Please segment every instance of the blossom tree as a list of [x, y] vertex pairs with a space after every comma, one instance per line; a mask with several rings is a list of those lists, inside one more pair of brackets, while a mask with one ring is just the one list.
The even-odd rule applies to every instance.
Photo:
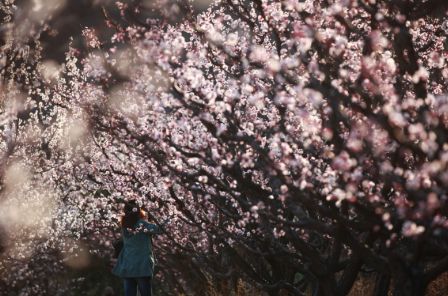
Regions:
[[[46, 248], [63, 249], [69, 237], [78, 239], [94, 253], [109, 257], [110, 241], [118, 234], [117, 220], [122, 199], [136, 198], [148, 211], [156, 223], [173, 216], [165, 234], [156, 240], [161, 279], [172, 292], [200, 294], [213, 286], [228, 296], [241, 280], [271, 295], [302, 295], [311, 290], [314, 295], [347, 295], [361, 273], [369, 273], [375, 284], [374, 295], [423, 295], [428, 285], [448, 268], [446, 237], [448, 100], [446, 95], [448, 72], [445, 68], [447, 48], [447, 5], [442, 1], [261, 1], [222, 1], [212, 2], [206, 10], [198, 11], [197, 1], [132, 1], [115, 3], [118, 11], [106, 6], [102, 9], [106, 23], [115, 32], [109, 41], [101, 38], [95, 28], [86, 28], [83, 32], [87, 48], [82, 51], [72, 46], [59, 75], [45, 75], [48, 65], [43, 64], [31, 79], [41, 81], [41, 92], [33, 85], [31, 89], [56, 118], [49, 121], [48, 131], [40, 134], [47, 144], [36, 157], [46, 169], [35, 174], [48, 181], [57, 195], [53, 245], [44, 240]], [[32, 159], [34, 154], [23, 154], [25, 159]]]

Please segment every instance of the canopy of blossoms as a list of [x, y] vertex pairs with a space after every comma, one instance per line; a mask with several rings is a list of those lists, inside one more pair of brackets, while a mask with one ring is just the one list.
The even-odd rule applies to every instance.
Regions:
[[120, 235], [118, 220], [125, 200], [136, 199], [149, 213], [155, 224], [170, 218], [165, 234], [154, 240], [160, 271], [157, 275], [167, 294], [201, 295], [212, 288], [227, 296], [242, 283], [269, 295], [347, 295], [359, 277], [368, 274], [373, 282], [375, 295], [423, 295], [428, 286], [448, 269], [447, 219], [448, 157], [448, 18], [446, 1], [287, 0], [155, 1], [99, 1], [93, 5], [101, 15], [102, 25], [92, 24], [67, 41], [64, 61], [49, 58], [47, 39], [63, 30], [56, 20], [69, 3], [55, 1], [8, 2], [1, 4], [2, 34], [0, 101], [0, 291], [15, 291], [19, 295], [47, 295], [70, 290], [78, 281], [62, 282], [50, 275], [89, 267], [92, 256], [111, 260], [113, 240]]

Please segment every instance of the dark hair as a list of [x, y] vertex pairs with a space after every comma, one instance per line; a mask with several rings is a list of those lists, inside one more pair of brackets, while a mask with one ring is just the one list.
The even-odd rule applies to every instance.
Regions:
[[139, 206], [135, 201], [130, 201], [125, 204], [124, 210], [124, 214], [121, 218], [121, 226], [122, 228], [126, 228], [135, 229], [136, 224], [138, 220], [144, 218], [144, 214], [140, 207]]

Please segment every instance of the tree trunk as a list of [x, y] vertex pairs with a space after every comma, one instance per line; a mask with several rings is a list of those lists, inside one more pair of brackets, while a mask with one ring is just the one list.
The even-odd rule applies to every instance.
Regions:
[[323, 277], [318, 279], [317, 283], [318, 284], [314, 287], [312, 296], [334, 296], [335, 294], [335, 285], [334, 285], [332, 280], [328, 277]]
[[388, 294], [390, 283], [391, 278], [390, 274], [377, 274], [376, 282], [375, 285], [374, 296], [387, 296]]
[[398, 273], [394, 274], [394, 285], [393, 296], [421, 296], [425, 295], [426, 285], [422, 270], [414, 267], [410, 270], [405, 270], [401, 269]]

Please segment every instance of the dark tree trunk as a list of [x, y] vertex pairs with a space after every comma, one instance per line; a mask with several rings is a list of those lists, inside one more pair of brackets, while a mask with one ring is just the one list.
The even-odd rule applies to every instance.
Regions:
[[394, 281], [393, 294], [395, 296], [421, 296], [425, 295], [425, 292], [427, 285], [421, 269], [416, 267], [412, 267], [411, 269], [401, 269], [397, 270], [393, 276]]
[[390, 274], [377, 274], [376, 282], [375, 285], [374, 296], [387, 296], [388, 294], [391, 278]]
[[361, 257], [357, 254], [352, 256], [354, 257], [349, 261], [349, 262], [343, 272], [343, 274], [339, 280], [338, 281], [337, 291], [336, 295], [341, 295], [339, 296], [347, 295], [350, 291], [356, 279], [362, 265], [362, 261]]
[[335, 294], [335, 287], [332, 280], [328, 277], [318, 278], [318, 285], [316, 286], [317, 290], [313, 292], [313, 296], [334, 296]]

